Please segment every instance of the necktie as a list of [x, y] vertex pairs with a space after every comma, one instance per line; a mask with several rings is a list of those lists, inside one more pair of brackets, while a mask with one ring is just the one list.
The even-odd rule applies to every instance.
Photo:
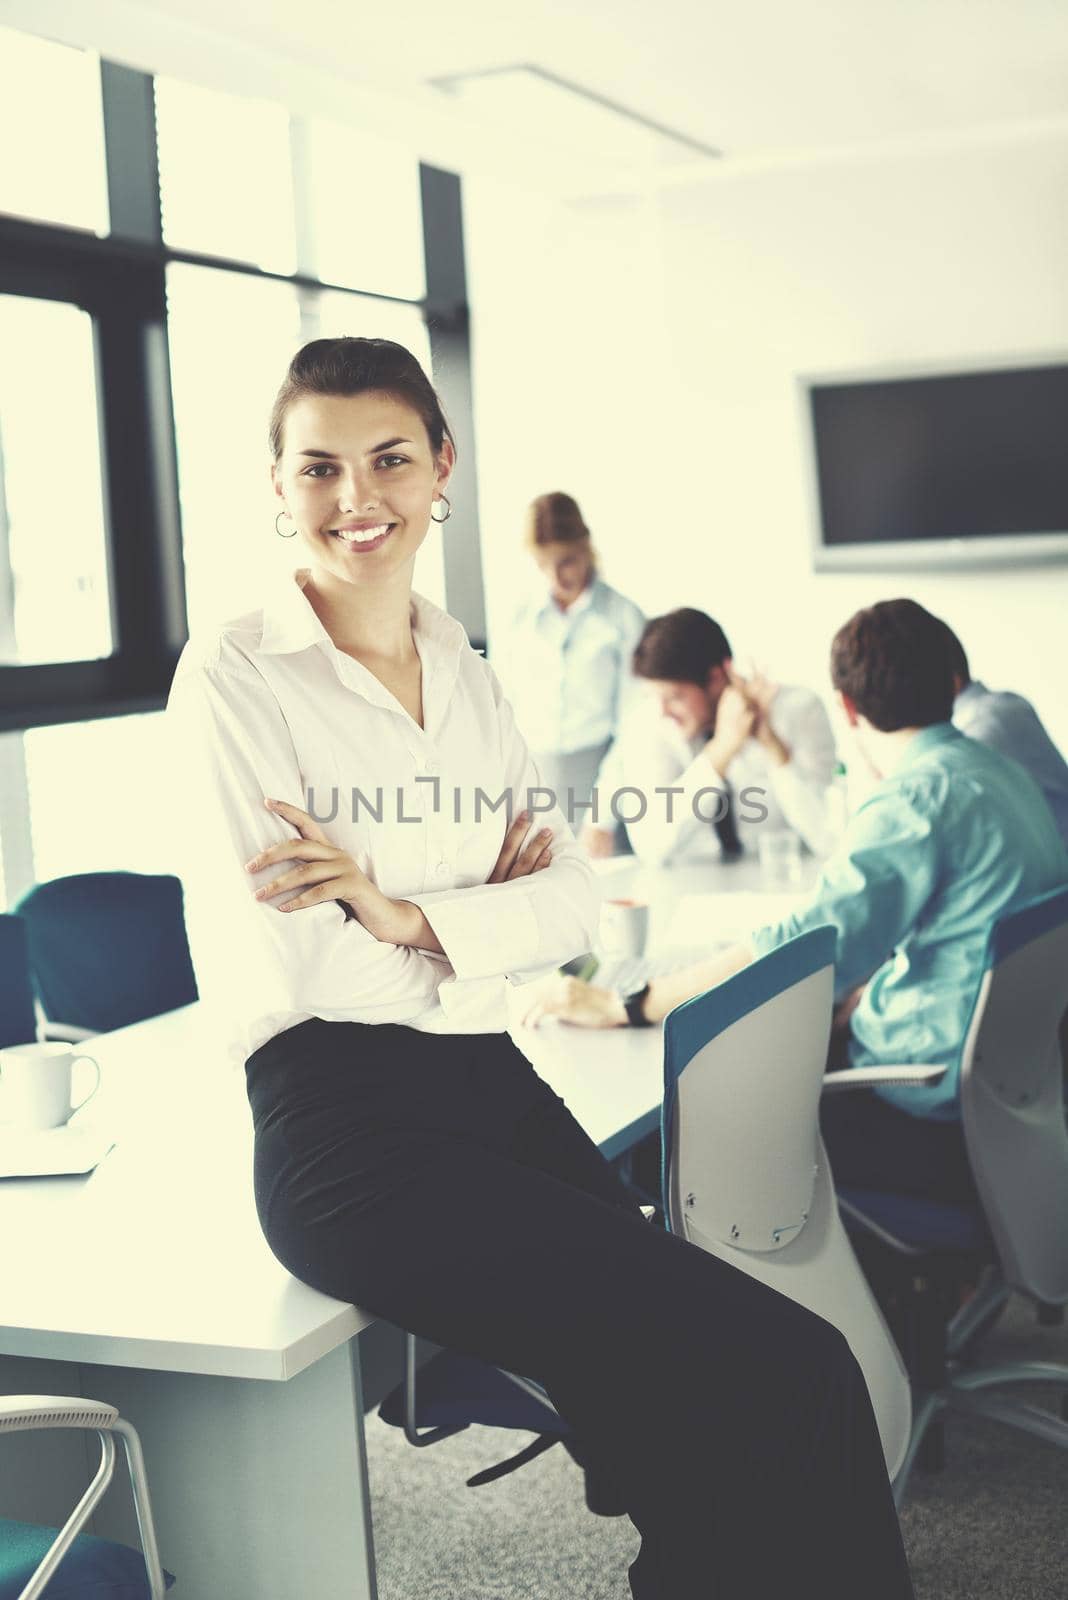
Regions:
[[734, 819], [732, 790], [728, 782], [723, 779], [723, 793], [727, 804], [713, 824], [724, 858], [732, 858], [742, 854], [742, 846]]
[[[730, 785], [725, 776], [716, 787], [720, 788], [726, 805], [721, 802], [717, 809], [723, 813], [716, 816], [713, 826], [720, 843], [723, 859], [735, 858], [743, 853], [743, 848], [738, 834], [733, 812], [733, 793]], [[705, 735], [705, 743], [712, 737], [710, 732]]]

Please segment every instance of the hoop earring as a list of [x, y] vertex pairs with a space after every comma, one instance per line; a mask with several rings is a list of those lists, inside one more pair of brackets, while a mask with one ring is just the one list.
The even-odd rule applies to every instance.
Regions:
[[435, 523], [439, 525], [443, 524], [451, 517], [452, 511], [451, 503], [445, 494], [441, 494], [439, 498], [444, 504], [446, 508], [444, 516], [440, 517], [435, 516], [433, 512], [433, 506], [431, 512], [431, 520]]
[[283, 533], [279, 527], [279, 523], [283, 517], [291, 517], [287, 510], [284, 509], [277, 514], [275, 521], [275, 529], [276, 533], [279, 537], [288, 539], [294, 537], [298, 531], [295, 525], [291, 532], [287, 534]]

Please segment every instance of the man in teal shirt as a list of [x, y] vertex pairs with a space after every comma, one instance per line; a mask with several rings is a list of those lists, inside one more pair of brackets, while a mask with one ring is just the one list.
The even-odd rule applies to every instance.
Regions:
[[852, 818], [840, 846], [825, 867], [809, 905], [751, 936], [754, 954], [762, 955], [810, 927], [829, 922], [837, 928], [836, 989], [839, 1000], [863, 982], [865, 986], [849, 1019], [848, 1065], [867, 1066], [900, 1063], [951, 1063], [951, 1069], [935, 1085], [885, 1086], [877, 1091], [885, 1100], [918, 1117], [956, 1119], [959, 1058], [982, 974], [990, 924], [1007, 911], [1068, 880], [1068, 858], [1037, 786], [1018, 766], [942, 721], [913, 731], [898, 760]]
[[836, 929], [836, 998], [848, 1008], [860, 984], [864, 987], [848, 1015], [847, 1065], [946, 1064], [944, 1077], [932, 1086], [889, 1086], [826, 1098], [820, 1117], [838, 1182], [949, 1196], [970, 1187], [957, 1099], [961, 1051], [982, 975], [987, 939], [994, 920], [1027, 901], [1068, 881], [1068, 855], [1040, 789], [1018, 764], [961, 734], [950, 722], [954, 696], [941, 623], [915, 601], [891, 600], [860, 611], [838, 631], [831, 649], [831, 677], [858, 749], [879, 781], [852, 818], [805, 905], [717, 957], [653, 982], [638, 996], [625, 998], [565, 983], [544, 1008], [580, 1025], [607, 1026], [659, 1021], [670, 1009], [806, 930], [829, 923]]

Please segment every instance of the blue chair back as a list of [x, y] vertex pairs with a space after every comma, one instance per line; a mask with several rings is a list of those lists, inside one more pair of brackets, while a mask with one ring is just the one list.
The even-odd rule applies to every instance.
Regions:
[[[794, 1129], [800, 1124], [810, 1125], [815, 1139], [816, 1117], [829, 1036], [836, 931], [824, 925], [797, 936], [716, 987], [681, 1004], [664, 1019], [664, 1087], [661, 1121], [662, 1190], [665, 1215], [673, 1231], [683, 1231], [678, 1191], [681, 1164], [677, 1160], [675, 1129], [682, 1074], [699, 1057], [707, 1056], [713, 1042], [735, 1029], [743, 1054], [752, 1047], [763, 1053], [765, 1041], [750, 1042], [745, 1023], [762, 1015], [771, 1016], [778, 1035], [770, 1051], [769, 1065], [789, 1051], [794, 1064], [783, 1058], [781, 1075], [762, 1077], [742, 1071], [735, 1097], [736, 1114], [746, 1115], [768, 1166], [766, 1196], [769, 1206], [804, 1212], [813, 1187], [813, 1150], [805, 1152], [795, 1145]], [[723, 1171], [715, 1187], [730, 1189], [732, 1178]], [[796, 1063], [803, 1054], [809, 1069], [803, 1074]], [[785, 1101], [792, 1096], [789, 1115]]]
[[0, 1048], [34, 1041], [37, 1037], [36, 1020], [31, 980], [26, 926], [20, 917], [0, 914]]
[[62, 877], [34, 886], [15, 908], [26, 925], [33, 982], [48, 1020], [103, 1033], [169, 1011], [196, 1000], [197, 992], [184, 925], [182, 888], [178, 877], [120, 872], [99, 872]]

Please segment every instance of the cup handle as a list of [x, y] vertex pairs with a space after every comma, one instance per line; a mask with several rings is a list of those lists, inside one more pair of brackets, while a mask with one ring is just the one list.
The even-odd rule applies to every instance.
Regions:
[[89, 1061], [96, 1068], [96, 1081], [92, 1088], [77, 1104], [72, 1107], [72, 1115], [82, 1109], [93, 1097], [99, 1089], [101, 1081], [101, 1071], [98, 1061], [86, 1054], [78, 1054], [73, 1057], [71, 1061], [72, 1070], [77, 1061]]

